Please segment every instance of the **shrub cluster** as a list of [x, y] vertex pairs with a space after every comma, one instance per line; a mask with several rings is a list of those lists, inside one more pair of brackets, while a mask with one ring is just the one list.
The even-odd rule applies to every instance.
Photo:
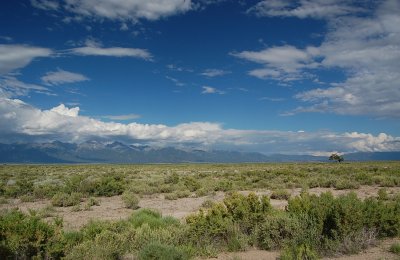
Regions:
[[[328, 192], [319, 196], [303, 193], [297, 197], [289, 199], [287, 210], [278, 210], [271, 207], [269, 198], [265, 196], [260, 197], [252, 193], [247, 196], [236, 193], [232, 194], [219, 203], [210, 203], [207, 209], [203, 208], [197, 213], [186, 218], [186, 224], [181, 224], [177, 219], [170, 217], [163, 217], [156, 211], [145, 209], [135, 211], [130, 218], [116, 222], [92, 221], [78, 231], [66, 232], [62, 230], [62, 221], [58, 220], [53, 224], [43, 222], [35, 211], [28, 215], [15, 210], [0, 213], [0, 258], [5, 259], [9, 258], [24, 259], [28, 258], [77, 259], [118, 259], [126, 255], [132, 255], [140, 259], [186, 259], [198, 255], [214, 256], [221, 251], [241, 251], [253, 246], [267, 250], [282, 250], [281, 259], [313, 259], [327, 255], [356, 253], [372, 244], [376, 237], [388, 237], [400, 235], [400, 198], [390, 199], [369, 198], [363, 201], [353, 193], [335, 198]], [[399, 246], [393, 246], [392, 252], [397, 252]]]
[[190, 216], [186, 219], [188, 228], [188, 238], [192, 243], [201, 248], [201, 252], [206, 252], [207, 247], [213, 246], [220, 250], [241, 250], [249, 246], [256, 246], [262, 249], [284, 249], [283, 259], [313, 259], [320, 255], [328, 255], [356, 253], [373, 244], [376, 237], [390, 237], [400, 235], [400, 199], [390, 201], [371, 198], [362, 201], [353, 193], [336, 198], [330, 193], [324, 193], [319, 196], [302, 193], [300, 196], [290, 199], [287, 210], [283, 211], [272, 209], [269, 203], [269, 199], [265, 197], [260, 198], [253, 194], [246, 196], [238, 194], [234, 194], [226, 198], [222, 203], [214, 204], [207, 210], [202, 209], [198, 214]]

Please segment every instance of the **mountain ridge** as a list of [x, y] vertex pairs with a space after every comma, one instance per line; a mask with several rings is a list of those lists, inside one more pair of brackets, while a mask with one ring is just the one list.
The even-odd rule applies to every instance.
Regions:
[[[131, 145], [120, 142], [102, 142], [90, 140], [79, 144], [56, 141], [44, 143], [24, 143], [4, 144], [0, 143], [0, 162], [3, 163], [140, 163], [247, 163], [276, 162], [325, 162], [329, 160], [324, 156], [300, 155], [275, 154], [267, 155], [256, 152], [244, 152], [220, 150], [182, 149], [171, 147], [152, 147], [145, 145]], [[398, 152], [361, 152], [345, 154], [344, 156], [346, 161], [364, 161], [387, 160], [400, 160], [400, 151]]]

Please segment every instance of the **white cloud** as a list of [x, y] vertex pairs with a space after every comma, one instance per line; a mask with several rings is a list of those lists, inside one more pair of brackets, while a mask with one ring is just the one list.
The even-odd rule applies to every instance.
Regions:
[[33, 7], [40, 9], [49, 11], [53, 10], [57, 10], [61, 7], [60, 6], [59, 2], [51, 0], [31, 0], [31, 3]]
[[124, 57], [133, 57], [142, 59], [147, 60], [151, 60], [152, 56], [148, 50], [144, 49], [134, 48], [130, 48], [116, 47], [106, 48], [98, 46], [90, 45], [92, 46], [86, 46], [82, 47], [74, 48], [70, 50], [73, 54], [85, 56], [101, 56]]
[[344, 81], [332, 83], [325, 88], [321, 87], [298, 93], [295, 97], [307, 104], [290, 111], [286, 115], [302, 112], [330, 112], [339, 114], [366, 115], [378, 117], [398, 117], [400, 113], [400, 64], [400, 26], [400, 2], [395, 0], [375, 1], [367, 1], [363, 3], [356, 1], [311, 0], [289, 1], [261, 1], [251, 11], [263, 16], [272, 16], [326, 19], [328, 31], [320, 46], [301, 49], [288, 45], [277, 47], [268, 48], [262, 51], [246, 51], [233, 54], [234, 56], [264, 65], [264, 67], [250, 71], [249, 75], [264, 79], [275, 79], [284, 82], [309, 78], [318, 83], [312, 73], [314, 69], [341, 69], [347, 77]]
[[111, 115], [101, 116], [101, 118], [111, 119], [112, 120], [122, 120], [120, 121], [127, 120], [131, 120], [140, 118], [141, 116], [137, 114], [125, 114], [123, 115]]
[[81, 74], [71, 72], [60, 69], [56, 71], [46, 73], [46, 75], [42, 77], [41, 78], [41, 79], [45, 85], [50, 85], [48, 86], [55, 85], [59, 85], [67, 83], [73, 83], [78, 82], [87, 81], [90, 79], [85, 76]]
[[280, 102], [285, 101], [285, 98], [269, 97], [262, 97], [258, 100], [264, 100], [274, 102]]
[[0, 75], [5, 74], [17, 69], [22, 68], [29, 64], [33, 59], [41, 57], [48, 57], [52, 54], [52, 50], [45, 48], [38, 47], [26, 45], [22, 45], [8, 44], [9, 45], [0, 44]]
[[200, 74], [207, 77], [214, 77], [221, 76], [232, 73], [229, 71], [217, 69], [207, 69], [205, 70], [201, 73]]
[[237, 53], [230, 53], [235, 57], [264, 65], [265, 68], [250, 70], [249, 75], [262, 79], [270, 79], [290, 81], [301, 79], [307, 75], [301, 73], [301, 70], [314, 68], [318, 67], [318, 63], [314, 60], [319, 56], [319, 49], [311, 46], [304, 49], [300, 49], [289, 45], [284, 46], [278, 46], [272, 47], [259, 51], [245, 51]]
[[168, 126], [160, 124], [146, 124], [132, 123], [126, 124], [111, 122], [106, 122], [86, 116], [79, 115], [79, 107], [69, 108], [62, 104], [49, 110], [41, 110], [17, 99], [0, 98], [0, 142], [10, 142], [12, 136], [18, 136], [19, 140], [23, 137], [28, 140], [56, 140], [72, 142], [80, 142], [94, 138], [100, 138], [112, 140], [122, 140], [134, 142], [143, 142], [148, 144], [165, 146], [172, 145], [186, 145], [217, 149], [230, 149], [246, 151], [256, 151], [268, 153], [288, 153], [309, 154], [334, 151], [344, 152], [365, 151], [400, 151], [400, 138], [382, 133], [376, 136], [366, 133], [338, 133], [323, 131], [317, 132], [289, 131], [253, 130], [223, 129], [222, 124], [206, 122], [195, 122], [179, 124], [175, 126]]
[[194, 70], [192, 69], [179, 66], [178, 66], [174, 64], [170, 64], [166, 65], [166, 66], [169, 70], [181, 72], [193, 72]]
[[225, 92], [217, 89], [213, 87], [208, 86], [204, 86], [202, 87], [203, 89], [202, 94], [221, 94], [219, 95], [225, 94]]
[[171, 81], [177, 86], [181, 87], [186, 85], [186, 84], [175, 78], [167, 75], [166, 78], [167, 79]]
[[130, 21], [135, 22], [140, 19], [154, 20], [186, 12], [192, 9], [192, 4], [191, 0], [153, 0], [151, 1], [145, 0], [65, 0], [59, 1], [49, 0], [31, 0], [32, 6], [41, 9], [49, 11], [61, 11], [64, 13], [69, 13], [77, 17], [66, 17], [70, 20], [82, 20], [82, 17], [92, 18], [98, 20], [104, 19], [126, 21]]
[[60, 104], [60, 105], [51, 109], [50, 111], [58, 113], [59, 115], [73, 117], [77, 117], [79, 113], [79, 107], [75, 107], [71, 108], [66, 107], [64, 104]]
[[51, 92], [47, 88], [35, 84], [31, 84], [25, 83], [12, 76], [2, 76], [4, 77], [0, 77], [0, 98], [3, 97], [13, 97], [24, 96], [28, 95], [31, 91], [38, 93], [47, 94], [51, 94]]
[[326, 68], [340, 68], [346, 71], [349, 76], [345, 81], [333, 84], [329, 87], [323, 89], [319, 88], [299, 93], [296, 97], [303, 101], [312, 103], [312, 105], [304, 108], [298, 108], [297, 112], [311, 111], [322, 112], [326, 111], [343, 114], [383, 116], [398, 117], [400, 113], [400, 72], [398, 68], [400, 64], [400, 28], [394, 24], [400, 24], [400, 3], [396, 1], [387, 1], [370, 16], [364, 17], [344, 17], [339, 21], [333, 21], [329, 23], [331, 29], [327, 35], [325, 40], [319, 48], [324, 57], [320, 65]]
[[276, 67], [288, 71], [292, 71], [303, 67], [311, 62], [314, 55], [318, 53], [317, 49], [310, 47], [303, 50], [297, 48], [293, 46], [286, 45], [284, 46], [278, 46], [265, 49], [261, 51], [245, 51], [237, 53], [232, 53], [233, 57], [234, 56], [254, 62], [267, 65], [272, 67]]
[[[255, 14], [258, 16], [265, 16], [274, 17], [278, 16], [282, 17], [286, 17], [309, 18], [307, 17], [322, 19], [341, 16], [357, 12], [364, 11], [359, 5], [360, 1], [342, 0], [297, 0], [293, 1], [289, 0], [264, 0], [252, 7], [246, 12]], [[364, 1], [368, 4], [374, 4], [370, 1]]]
[[400, 144], [400, 138], [393, 137], [384, 133], [381, 133], [376, 136], [374, 136], [371, 134], [360, 133], [356, 132], [350, 133], [345, 133], [345, 136], [355, 141], [351, 141], [349, 145], [358, 151], [370, 152], [383, 151], [390, 151], [399, 150]]

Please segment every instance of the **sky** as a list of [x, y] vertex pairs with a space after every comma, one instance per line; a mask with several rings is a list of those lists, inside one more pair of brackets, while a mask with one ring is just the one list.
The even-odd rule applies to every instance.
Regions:
[[61, 141], [79, 143], [89, 140], [120, 141], [131, 144], [145, 144], [157, 147], [172, 146], [187, 148], [216, 149], [273, 153], [327, 155], [334, 152], [400, 151], [400, 0], [250, 0], [21, 0], [0, 2], [0, 143]]

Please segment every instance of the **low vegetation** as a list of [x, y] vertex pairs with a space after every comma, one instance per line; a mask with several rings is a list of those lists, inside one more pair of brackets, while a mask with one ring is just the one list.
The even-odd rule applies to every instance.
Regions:
[[[233, 193], [221, 202], [213, 204], [207, 208], [187, 217], [184, 224], [172, 217], [164, 217], [156, 211], [144, 209], [134, 212], [130, 218], [116, 222], [100, 221], [92, 221], [78, 231], [68, 232], [62, 230], [62, 220], [56, 218], [53, 223], [45, 223], [34, 211], [27, 215], [15, 210], [3, 212], [0, 216], [0, 235], [1, 241], [0, 254], [1, 258], [57, 258], [66, 257], [66, 259], [117, 259], [126, 255], [135, 255], [142, 259], [186, 259], [196, 256], [213, 256], [222, 251], [243, 251], [250, 247], [256, 247], [267, 250], [274, 249], [282, 249], [282, 259], [316, 259], [322, 256], [357, 253], [371, 245], [379, 238], [400, 236], [400, 198], [385, 201], [375, 198], [369, 198], [363, 201], [353, 193], [334, 198], [331, 193], [324, 193], [319, 196], [303, 193], [299, 196], [290, 199], [286, 211], [272, 208], [268, 197], [264, 196], [260, 197], [252, 193], [247, 196], [237, 193]], [[398, 243], [391, 247], [391, 252], [398, 253]]]
[[[390, 192], [391, 187], [400, 186], [400, 162], [373, 163], [341, 163], [202, 165], [54, 165], [0, 166], [0, 201], [3, 205], [12, 201], [29, 202], [46, 199], [52, 204], [42, 210], [25, 213], [15, 209], [0, 210], [0, 259], [119, 259], [124, 257], [138, 259], [186, 259], [215, 256], [222, 251], [244, 251], [253, 247], [265, 250], [280, 250], [282, 259], [317, 259], [322, 257], [357, 253], [375, 244], [378, 239], [400, 236], [400, 196]], [[126, 208], [132, 209], [132, 215], [127, 219], [116, 221], [92, 221], [78, 230], [64, 230], [62, 219], [55, 217], [56, 207], [71, 207], [70, 210], [88, 210], [99, 205], [104, 196], [121, 196]], [[186, 217], [183, 221], [170, 217], [164, 217], [157, 211], [138, 208], [141, 198], [146, 196], [161, 195], [168, 200], [209, 195], [224, 191], [226, 197], [220, 202], [205, 200], [198, 212]], [[316, 187], [336, 189], [356, 189], [363, 185], [380, 186], [377, 196], [361, 199], [351, 192], [336, 197], [327, 192], [317, 196], [306, 191]], [[285, 210], [271, 207], [270, 199], [288, 200]], [[303, 188], [303, 193], [292, 197], [288, 190], [293, 188]], [[267, 190], [273, 191], [270, 196], [258, 196], [252, 191]], [[389, 249], [397, 255], [399, 248], [398, 242]], [[249, 191], [244, 195], [236, 191]]]

